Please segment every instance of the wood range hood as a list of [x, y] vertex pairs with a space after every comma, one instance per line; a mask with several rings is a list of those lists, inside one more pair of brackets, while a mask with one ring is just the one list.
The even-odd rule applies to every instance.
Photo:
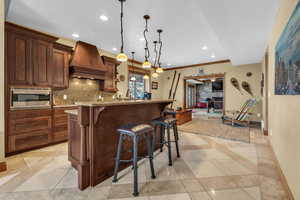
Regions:
[[80, 41], [78, 41], [75, 46], [75, 49], [71, 59], [70, 66], [70, 76], [72, 77], [76, 77], [92, 79], [105, 80], [105, 76], [107, 71], [108, 71], [107, 66], [105, 66], [102, 59], [96, 46]]

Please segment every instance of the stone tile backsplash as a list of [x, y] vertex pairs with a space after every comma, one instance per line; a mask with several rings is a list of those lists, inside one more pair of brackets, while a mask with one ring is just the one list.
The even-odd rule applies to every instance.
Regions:
[[106, 93], [99, 90], [99, 81], [97, 80], [85, 79], [71, 78], [69, 81], [69, 86], [67, 89], [61, 90], [54, 90], [53, 93], [53, 97], [54, 103], [55, 105], [74, 104], [75, 102], [90, 101], [99, 101], [99, 96], [103, 97], [105, 101], [109, 101], [112, 100], [112, 95], [113, 97], [114, 93]]

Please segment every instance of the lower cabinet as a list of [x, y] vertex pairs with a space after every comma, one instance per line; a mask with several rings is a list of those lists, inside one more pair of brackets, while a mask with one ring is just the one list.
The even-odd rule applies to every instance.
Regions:
[[67, 115], [64, 110], [69, 110], [76, 109], [76, 107], [65, 107], [63, 108], [43, 109], [17, 110], [13, 111], [9, 111], [8, 116], [8, 129], [7, 138], [6, 153], [10, 154], [32, 149], [48, 145], [54, 143], [60, 142], [67, 141], [68, 137], [68, 124]]
[[41, 146], [45, 145], [51, 142], [52, 122], [52, 113], [51, 109], [44, 109], [42, 110], [18, 110], [9, 112], [8, 133], [7, 152], [10, 153], [30, 149]]

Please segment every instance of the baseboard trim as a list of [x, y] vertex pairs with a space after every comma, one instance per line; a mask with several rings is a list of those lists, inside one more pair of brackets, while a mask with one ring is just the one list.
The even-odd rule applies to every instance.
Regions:
[[6, 171], [7, 169], [7, 167], [6, 162], [0, 162], [0, 172]]
[[277, 158], [274, 150], [272, 144], [271, 146], [271, 142], [269, 140], [269, 145], [271, 149], [273, 157], [273, 159], [274, 159], [276, 163], [277, 169], [280, 175], [280, 179], [283, 184], [284, 189], [287, 193], [287, 196], [289, 200], [295, 200], [293, 195], [291, 191], [286, 178], [280, 166], [280, 164]]

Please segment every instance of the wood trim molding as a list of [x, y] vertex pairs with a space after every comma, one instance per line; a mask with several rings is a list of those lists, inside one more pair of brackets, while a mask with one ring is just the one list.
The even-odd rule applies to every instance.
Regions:
[[152, 73], [150, 72], [152, 71], [148, 70], [138, 67], [130, 65], [128, 65], [128, 71], [132, 73], [142, 74], [145, 75], [145, 74], [149, 75]]
[[287, 193], [287, 199], [292, 200], [294, 200], [294, 197], [291, 191], [285, 176], [280, 166], [280, 164], [277, 158], [274, 150], [272, 145], [271, 144], [269, 140], [268, 141], [268, 145], [269, 145], [272, 152], [272, 155], [275, 162], [275, 164], [279, 173], [281, 182], [282, 182], [284, 191], [288, 192]]
[[127, 63], [128, 61], [128, 63], [132, 63], [140, 65], [144, 64], [141, 62], [136, 60], [128, 59]]
[[164, 68], [165, 71], [175, 70], [194, 67], [199, 67], [209, 65], [211, 65], [225, 63], [231, 62], [228, 58], [227, 60], [213, 61], [215, 62], [202, 63], [190, 65], [182, 66], [175, 67], [169, 68]]
[[219, 78], [223, 78], [225, 77], [225, 73], [221, 73], [217, 74], [211, 74], [196, 76], [188, 76], [184, 77], [185, 80], [189, 80], [194, 79], [192, 80], [204, 79]]
[[3, 172], [7, 170], [7, 167], [6, 162], [0, 162], [0, 172]]

